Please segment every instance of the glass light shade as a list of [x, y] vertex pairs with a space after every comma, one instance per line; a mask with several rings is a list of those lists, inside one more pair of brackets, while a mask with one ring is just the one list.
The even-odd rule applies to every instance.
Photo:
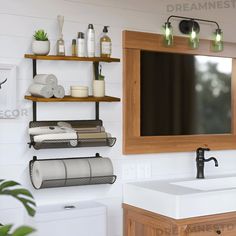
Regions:
[[223, 51], [224, 47], [223, 38], [223, 31], [222, 33], [221, 29], [216, 29], [216, 31], [215, 31], [211, 45], [212, 51], [218, 52]]
[[192, 28], [189, 35], [189, 44], [190, 48], [195, 49], [197, 49], [199, 46], [199, 37], [197, 32], [192, 26]]
[[163, 32], [163, 37], [164, 45], [167, 46], [172, 46], [173, 44], [173, 29], [170, 22], [166, 22], [164, 26], [163, 25], [164, 34]]

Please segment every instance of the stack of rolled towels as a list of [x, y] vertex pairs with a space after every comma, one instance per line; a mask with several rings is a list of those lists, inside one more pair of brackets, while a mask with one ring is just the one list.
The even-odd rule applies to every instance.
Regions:
[[31, 173], [32, 181], [35, 188], [40, 189], [38, 188], [52, 187], [69, 186], [82, 185], [96, 183], [109, 183], [112, 181], [113, 169], [112, 161], [108, 158], [85, 158], [83, 159], [75, 158], [72, 159], [38, 160], [33, 162]]
[[69, 122], [58, 122], [57, 125], [53, 126], [45, 126], [29, 128], [29, 133], [32, 137], [34, 142], [38, 143], [45, 142], [45, 141], [53, 143], [54, 142], [70, 142], [71, 147], [72, 146], [77, 146], [79, 140], [85, 140], [85, 138], [87, 142], [96, 142], [103, 141], [111, 136], [109, 133], [105, 132], [105, 130], [103, 126], [99, 126], [81, 127], [78, 126], [73, 128]]
[[51, 74], [39, 74], [34, 77], [34, 83], [31, 85], [30, 86], [28, 90], [31, 95], [36, 97], [51, 98], [51, 97], [62, 98], [65, 96], [65, 90], [62, 85], [58, 85], [58, 81], [55, 75]]

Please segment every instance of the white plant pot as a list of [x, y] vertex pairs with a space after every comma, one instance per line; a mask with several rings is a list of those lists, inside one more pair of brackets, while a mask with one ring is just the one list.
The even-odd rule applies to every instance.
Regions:
[[50, 50], [50, 41], [41, 41], [33, 40], [32, 45], [32, 50], [33, 54], [40, 55], [48, 55]]
[[105, 95], [105, 81], [103, 80], [93, 80], [93, 96], [96, 97], [104, 97]]

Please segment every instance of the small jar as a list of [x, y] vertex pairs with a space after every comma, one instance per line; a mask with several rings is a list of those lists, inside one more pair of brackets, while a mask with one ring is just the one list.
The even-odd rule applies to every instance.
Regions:
[[86, 86], [71, 86], [71, 96], [74, 97], [88, 97], [88, 87]]

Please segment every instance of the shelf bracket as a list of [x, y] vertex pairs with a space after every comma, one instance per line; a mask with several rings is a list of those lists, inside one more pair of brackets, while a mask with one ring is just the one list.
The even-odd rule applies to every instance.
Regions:
[[[33, 105], [32, 109], [33, 107], [33, 121], [37, 121], [37, 103], [35, 102], [33, 102], [32, 107]], [[36, 59], [34, 59], [32, 60], [33, 66], [33, 79], [37, 74], [37, 64]]]
[[[94, 74], [94, 79], [97, 80], [98, 80], [99, 74], [99, 62], [93, 62]], [[99, 102], [95, 102], [95, 116], [96, 120], [99, 120]]]
[[95, 116], [96, 120], [99, 120], [99, 102], [95, 102]]

